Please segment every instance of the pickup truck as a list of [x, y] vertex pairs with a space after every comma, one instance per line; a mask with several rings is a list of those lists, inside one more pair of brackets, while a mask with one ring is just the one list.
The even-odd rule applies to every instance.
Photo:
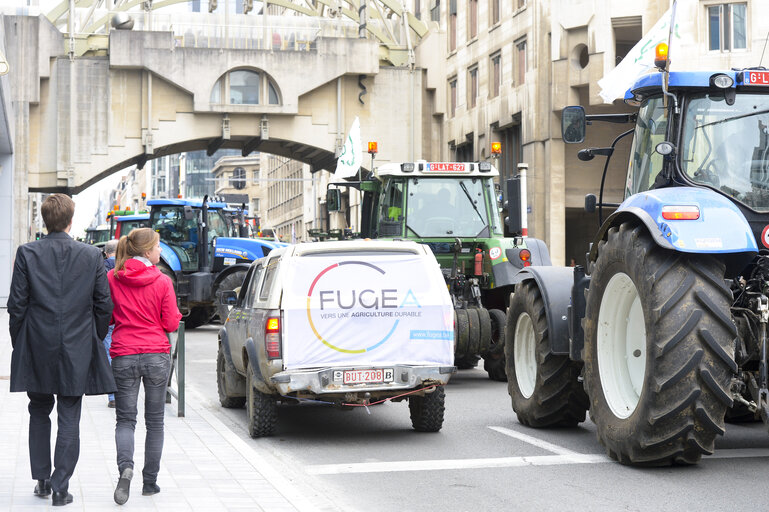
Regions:
[[408, 241], [361, 241], [310, 242], [277, 249], [252, 263], [239, 290], [221, 293], [221, 302], [233, 306], [218, 335], [217, 384], [221, 406], [230, 408], [247, 406], [248, 432], [253, 437], [269, 436], [276, 431], [279, 404], [293, 404], [310, 400], [344, 407], [369, 406], [388, 400], [408, 400], [412, 425], [416, 431], [438, 432], [443, 426], [445, 387], [456, 368], [453, 363], [455, 337], [453, 307], [439, 266], [429, 247]]

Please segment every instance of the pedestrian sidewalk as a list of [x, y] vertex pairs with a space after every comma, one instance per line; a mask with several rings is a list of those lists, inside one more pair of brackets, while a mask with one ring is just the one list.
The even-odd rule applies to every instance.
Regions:
[[[141, 469], [143, 465], [144, 437], [143, 409], [140, 405], [137, 421], [135, 444], [135, 477], [131, 487], [131, 496], [123, 509], [149, 511], [243, 511], [286, 512], [319, 510], [289, 480], [270, 467], [248, 443], [233, 432], [187, 393], [186, 417], [177, 418], [176, 401], [166, 406], [165, 423], [165, 442], [158, 482], [161, 493], [147, 497], [141, 495]], [[31, 477], [28, 450], [28, 399], [26, 393], [9, 393], [11, 351], [7, 309], [0, 307], [0, 510], [17, 512], [45, 510], [51, 507], [51, 500], [33, 496], [34, 482]], [[116, 452], [114, 440], [115, 410], [106, 407], [107, 395], [84, 397], [80, 429], [80, 458], [68, 488], [75, 501], [62, 510], [98, 511], [118, 508], [113, 499], [113, 492], [117, 481]], [[56, 421], [54, 409], [52, 420], [54, 437]]]

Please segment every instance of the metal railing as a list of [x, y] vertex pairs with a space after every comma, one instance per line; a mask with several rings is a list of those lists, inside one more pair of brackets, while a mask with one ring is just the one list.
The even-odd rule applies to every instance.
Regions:
[[[166, 397], [166, 403], [170, 404], [173, 396], [177, 401], [177, 417], [185, 417], [185, 323], [181, 321], [177, 330], [172, 333], [168, 333], [168, 338], [171, 345], [171, 369], [169, 374]], [[176, 374], [176, 388], [173, 387], [173, 378]]]

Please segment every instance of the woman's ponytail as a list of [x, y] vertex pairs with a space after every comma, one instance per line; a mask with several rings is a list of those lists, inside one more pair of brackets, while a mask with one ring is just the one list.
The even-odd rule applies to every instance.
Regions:
[[150, 228], [138, 228], [131, 231], [129, 235], [125, 235], [120, 238], [116, 252], [116, 263], [114, 271], [115, 278], [119, 277], [117, 272], [123, 269], [127, 260], [136, 256], [142, 256], [153, 249], [157, 244], [159, 240], [159, 234]]

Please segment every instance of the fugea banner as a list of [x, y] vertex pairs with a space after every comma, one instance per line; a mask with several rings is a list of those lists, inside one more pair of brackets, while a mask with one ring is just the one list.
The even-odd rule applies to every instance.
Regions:
[[317, 367], [327, 365], [361, 366], [406, 364], [421, 365], [453, 365], [453, 308], [439, 267], [433, 260], [411, 254], [390, 254], [386, 255], [312, 256], [289, 259], [283, 290], [284, 330], [285, 339], [292, 341], [284, 346], [283, 358], [286, 369]]

